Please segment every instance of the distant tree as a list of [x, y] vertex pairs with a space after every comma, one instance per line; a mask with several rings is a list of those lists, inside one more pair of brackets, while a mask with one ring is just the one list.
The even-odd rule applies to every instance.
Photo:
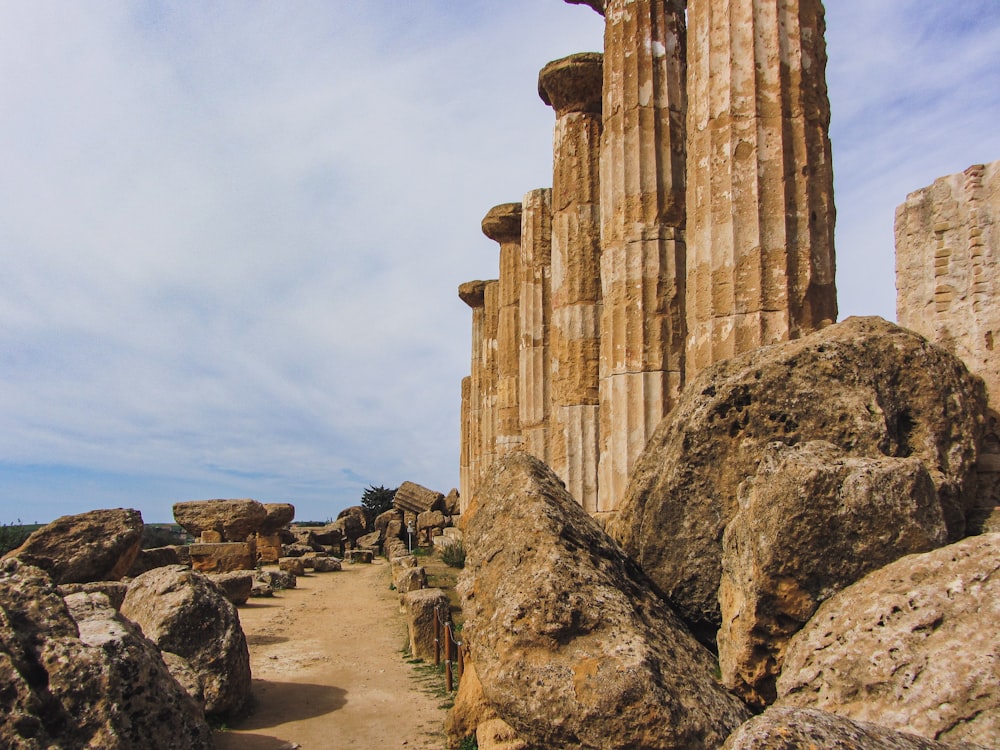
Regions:
[[381, 485], [377, 487], [373, 485], [368, 487], [364, 490], [362, 495], [361, 504], [364, 509], [370, 526], [376, 517], [388, 510], [392, 509], [396, 489], [389, 489]]

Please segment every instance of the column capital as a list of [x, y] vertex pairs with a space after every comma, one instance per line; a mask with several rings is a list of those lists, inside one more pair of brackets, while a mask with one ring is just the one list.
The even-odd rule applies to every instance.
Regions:
[[548, 63], [540, 70], [538, 81], [538, 93], [544, 103], [554, 108], [558, 116], [573, 112], [588, 113], [598, 115], [602, 113], [603, 53], [588, 52], [574, 54]]
[[489, 281], [477, 280], [462, 283], [458, 288], [458, 297], [471, 308], [483, 307], [485, 303], [485, 289]]
[[604, 16], [605, 8], [605, 0], [566, 0], [564, 1], [570, 4], [580, 4], [587, 5], [600, 14]]
[[485, 235], [498, 243], [519, 242], [521, 235], [521, 225], [522, 203], [508, 203], [495, 206], [487, 213], [482, 222], [482, 230]]

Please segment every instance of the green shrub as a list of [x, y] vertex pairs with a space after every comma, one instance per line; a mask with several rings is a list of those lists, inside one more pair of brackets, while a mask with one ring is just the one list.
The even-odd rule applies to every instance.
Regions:
[[34, 529], [38, 528], [38, 524], [31, 526], [23, 525], [19, 519], [14, 523], [0, 525], [0, 555], [17, 548], [28, 538]]
[[475, 735], [469, 735], [463, 739], [459, 745], [458, 750], [478, 750], [478, 746], [477, 739]]
[[442, 561], [450, 567], [459, 568], [464, 568], [466, 553], [462, 542], [453, 542], [444, 546], [441, 553]]

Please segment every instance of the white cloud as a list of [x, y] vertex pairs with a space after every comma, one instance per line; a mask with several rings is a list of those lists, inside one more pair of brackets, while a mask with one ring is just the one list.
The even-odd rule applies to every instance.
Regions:
[[[552, 113], [535, 95], [536, 72], [550, 59], [601, 47], [601, 19], [588, 9], [558, 2], [416, 0], [172, 3], [37, 1], [0, 4], [0, 369], [0, 518], [46, 518], [103, 504], [126, 503], [143, 508], [150, 520], [167, 520], [170, 501], [234, 494], [299, 503], [303, 515], [323, 519], [356, 500], [364, 483], [394, 485], [408, 478], [445, 491], [457, 482], [459, 381], [468, 370], [470, 312], [456, 297], [459, 282], [496, 276], [497, 249], [478, 226], [487, 209], [550, 183]], [[911, 191], [938, 176], [998, 156], [995, 54], [998, 24], [983, 1], [968, 2], [988, 15], [972, 26], [929, 0], [872, 3], [842, 0], [828, 8], [839, 219], [838, 242], [842, 311], [892, 313], [892, 209]]]

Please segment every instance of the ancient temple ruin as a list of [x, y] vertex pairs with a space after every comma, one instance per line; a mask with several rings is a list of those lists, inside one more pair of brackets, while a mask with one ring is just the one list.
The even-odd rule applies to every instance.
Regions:
[[605, 17], [604, 53], [583, 53], [550, 63], [539, 74], [539, 95], [555, 112], [552, 191], [530, 191], [522, 202], [496, 206], [483, 221], [483, 232], [500, 244], [496, 308], [492, 311], [480, 281], [463, 284], [459, 294], [473, 309], [472, 368], [463, 389], [461, 496], [468, 503], [484, 470], [500, 455], [522, 447], [551, 465], [577, 500], [592, 514], [615, 510], [632, 468], [655, 428], [672, 407], [686, 379], [713, 362], [765, 344], [795, 338], [835, 321], [832, 174], [828, 129], [823, 8], [819, 0], [759, 0], [724, 12], [709, 0], [589, 0], [585, 3]]
[[1000, 338], [1000, 233], [994, 227], [1000, 219], [1000, 162], [970, 166], [966, 171], [937, 179], [931, 186], [915, 191], [897, 209], [895, 221], [896, 256], [897, 314], [899, 324], [918, 332], [961, 358], [973, 373], [984, 379], [989, 399], [988, 422], [979, 455], [980, 502], [989, 506], [1000, 504], [1000, 357], [997, 353]]

